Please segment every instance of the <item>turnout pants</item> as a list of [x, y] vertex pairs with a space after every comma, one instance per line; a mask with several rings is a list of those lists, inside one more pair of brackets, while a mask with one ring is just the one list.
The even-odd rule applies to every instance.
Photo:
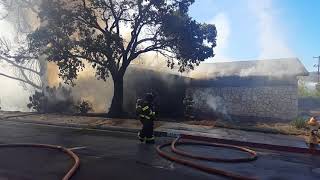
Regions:
[[139, 133], [138, 136], [140, 140], [140, 141], [144, 142], [145, 141], [147, 143], [154, 143], [155, 138], [154, 137], [154, 124], [153, 120], [149, 119], [147, 119], [141, 118], [140, 121], [142, 124], [142, 128]]

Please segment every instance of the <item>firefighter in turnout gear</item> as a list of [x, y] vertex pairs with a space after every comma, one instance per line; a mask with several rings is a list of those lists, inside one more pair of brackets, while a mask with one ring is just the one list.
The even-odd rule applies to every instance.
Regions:
[[308, 145], [309, 143], [310, 148], [314, 147], [318, 145], [319, 131], [318, 133], [320, 126], [320, 124], [315, 117], [311, 117], [309, 121], [307, 123], [310, 130], [309, 136], [307, 140]]
[[154, 99], [154, 95], [151, 93], [147, 93], [144, 98], [145, 99], [138, 99], [137, 101], [136, 108], [136, 112], [139, 119], [142, 124], [142, 128], [140, 132], [139, 130], [138, 137], [141, 142], [149, 143], [147, 144], [152, 144], [155, 142], [155, 138], [153, 133], [155, 116]]
[[195, 118], [194, 111], [194, 103], [193, 99], [191, 95], [185, 95], [187, 96], [183, 99], [184, 109], [184, 116], [189, 119], [193, 119]]

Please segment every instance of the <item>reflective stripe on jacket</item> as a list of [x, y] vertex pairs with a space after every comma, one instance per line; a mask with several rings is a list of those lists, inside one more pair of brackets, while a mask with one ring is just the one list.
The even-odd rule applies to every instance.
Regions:
[[155, 112], [147, 105], [143, 107], [141, 107], [141, 110], [139, 114], [138, 112], [139, 116], [139, 117], [144, 118], [149, 120], [154, 118], [155, 114]]

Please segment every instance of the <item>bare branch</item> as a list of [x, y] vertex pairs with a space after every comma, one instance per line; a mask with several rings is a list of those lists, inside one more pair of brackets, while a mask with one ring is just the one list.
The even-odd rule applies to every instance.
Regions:
[[146, 13], [150, 8], [152, 4], [153, 3], [149, 3], [145, 9], [142, 9], [142, 8], [141, 4], [138, 4], [138, 11], [139, 17], [137, 17], [135, 22], [134, 27], [131, 33], [131, 39], [129, 43], [125, 52], [125, 55], [131, 54], [130, 55], [134, 53], [137, 46], [136, 42], [137, 42], [142, 29], [148, 22], [145, 22], [143, 23]]
[[28, 84], [37, 89], [41, 90], [42, 88], [39, 86], [30, 81], [25, 79], [19, 78], [12, 76], [2, 73], [0, 73], [0, 76], [6, 77], [11, 79], [15, 80]]
[[17, 68], [29, 71], [38, 75], [40, 75], [40, 72], [37, 71], [33, 69], [22, 66], [15, 62], [11, 60], [10, 60], [7, 58], [0, 55], [0, 61], [1, 59]]
[[142, 54], [152, 51], [154, 51], [165, 48], [166, 45], [165, 44], [161, 44], [159, 45], [155, 44], [155, 45], [150, 46], [146, 48], [135, 53], [134, 53], [133, 57], [130, 58], [135, 58]]

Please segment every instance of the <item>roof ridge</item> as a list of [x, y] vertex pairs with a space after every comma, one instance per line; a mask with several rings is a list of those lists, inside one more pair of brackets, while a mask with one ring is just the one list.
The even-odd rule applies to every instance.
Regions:
[[218, 62], [214, 62], [214, 61], [209, 63], [205, 62], [206, 63], [200, 63], [203, 64], [212, 64], [227, 63], [234, 63], [249, 62], [255, 62], [270, 61], [277, 61], [292, 60], [299, 60], [300, 62], [299, 58], [295, 57], [290, 57], [288, 58], [283, 58], [267, 59], [260, 59], [252, 60], [254, 59], [250, 60], [238, 60], [232, 61]]

